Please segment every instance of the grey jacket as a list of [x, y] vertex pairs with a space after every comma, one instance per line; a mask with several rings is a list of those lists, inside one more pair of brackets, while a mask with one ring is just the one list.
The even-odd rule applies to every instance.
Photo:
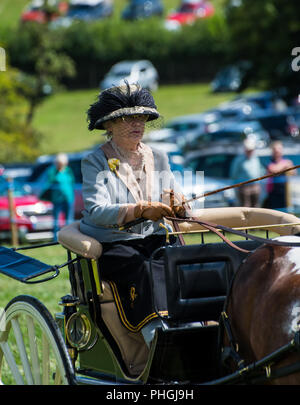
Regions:
[[[124, 162], [120, 162], [116, 173], [109, 168], [108, 159], [116, 157], [113, 150], [110, 147], [109, 143], [106, 143], [83, 159], [81, 164], [83, 180], [83, 194], [84, 206], [83, 217], [80, 223], [80, 231], [93, 237], [101, 242], [109, 242], [142, 238], [154, 234], [165, 234], [167, 231], [158, 225], [165, 222], [163, 220], [155, 221], [145, 221], [141, 224], [135, 226], [126, 231], [119, 230], [118, 217], [120, 208], [125, 205], [130, 204], [134, 204], [141, 200], [145, 200], [130, 166]], [[161, 195], [164, 189], [168, 189], [173, 188], [176, 192], [180, 191], [179, 187], [176, 183], [168, 162], [168, 158], [166, 154], [158, 150], [152, 149], [146, 145], [143, 145], [147, 152], [147, 158], [145, 164], [147, 196], [147, 200], [156, 201], [161, 201]]]

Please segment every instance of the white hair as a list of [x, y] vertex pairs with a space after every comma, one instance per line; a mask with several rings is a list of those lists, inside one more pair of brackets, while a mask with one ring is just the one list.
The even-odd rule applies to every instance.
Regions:
[[67, 165], [68, 163], [68, 158], [67, 154], [63, 153], [60, 153], [56, 155], [55, 163], [56, 161], [56, 163], [60, 163], [64, 165]]

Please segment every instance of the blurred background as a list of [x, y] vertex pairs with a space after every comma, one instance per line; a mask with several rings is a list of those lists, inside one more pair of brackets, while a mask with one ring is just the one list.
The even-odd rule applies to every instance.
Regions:
[[[230, 168], [233, 160], [244, 153], [243, 141], [248, 138], [254, 141], [256, 154], [265, 170], [272, 159], [270, 144], [279, 139], [284, 147], [284, 156], [296, 165], [300, 164], [299, 126], [300, 122], [300, 5], [299, 0], [142, 0], [71, 0], [67, 1], [43, 0], [0, 0], [0, 243], [10, 241], [13, 230], [19, 241], [32, 242], [51, 239], [53, 235], [53, 208], [51, 202], [39, 199], [46, 177], [46, 172], [59, 152], [67, 152], [76, 183], [75, 218], [80, 218], [82, 207], [80, 161], [85, 154], [105, 141], [102, 132], [91, 133], [87, 130], [86, 111], [101, 89], [121, 83], [125, 79], [132, 83], [138, 82], [152, 92], [162, 117], [158, 126], [146, 128], [145, 142], [164, 150], [169, 155], [170, 165], [180, 180], [184, 171], [204, 171], [204, 183], [201, 189], [193, 182], [193, 175], [183, 186], [185, 194], [190, 197], [222, 188], [237, 182], [231, 176]], [[300, 179], [297, 174], [289, 177], [286, 187], [287, 198], [285, 206], [278, 209], [298, 214], [300, 210]], [[205, 198], [204, 207], [234, 206], [239, 204], [235, 190], [231, 189]], [[259, 206], [263, 206], [267, 196], [267, 184], [262, 184]]]

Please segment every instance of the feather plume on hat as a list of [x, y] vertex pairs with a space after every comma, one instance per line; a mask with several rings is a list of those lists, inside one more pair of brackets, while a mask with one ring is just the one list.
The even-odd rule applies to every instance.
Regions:
[[98, 100], [90, 106], [87, 112], [89, 124], [88, 127], [89, 130], [98, 129], [104, 129], [103, 124], [104, 122], [124, 116], [140, 114], [138, 115], [149, 115], [148, 121], [159, 118], [159, 114], [152, 95], [148, 90], [143, 88], [135, 84], [130, 86], [126, 81], [125, 85], [113, 87], [105, 90], [98, 95]]

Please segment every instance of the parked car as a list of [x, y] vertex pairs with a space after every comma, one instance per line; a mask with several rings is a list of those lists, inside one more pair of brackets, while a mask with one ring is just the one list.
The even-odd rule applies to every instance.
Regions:
[[[204, 178], [215, 178], [229, 186], [234, 184], [234, 182], [230, 177], [230, 169], [233, 159], [237, 156], [244, 153], [243, 145], [214, 145], [203, 149], [189, 153], [185, 157], [184, 164], [196, 171], [204, 170]], [[300, 213], [300, 177], [299, 174], [290, 177], [291, 191], [291, 207], [286, 208], [289, 212]], [[286, 144], [284, 147], [284, 157], [291, 160], [296, 165], [300, 165], [300, 145]], [[257, 149], [256, 153], [265, 168], [271, 159], [271, 149], [269, 148]], [[266, 179], [260, 182], [262, 187], [262, 191], [260, 199], [260, 203], [262, 203], [266, 196]], [[237, 200], [235, 199], [233, 204], [237, 205]], [[227, 191], [235, 192], [232, 189]], [[298, 169], [297, 173], [300, 173]]]
[[167, 16], [165, 23], [165, 27], [171, 30], [175, 30], [179, 28], [183, 25], [192, 24], [197, 20], [207, 18], [213, 15], [215, 11], [213, 5], [209, 1], [195, 0], [185, 0], [181, 2], [181, 3], [178, 9]]
[[234, 65], [230, 65], [226, 66], [219, 71], [211, 83], [211, 87], [213, 92], [235, 92], [240, 90], [247, 73], [251, 65], [248, 61], [243, 61]]
[[[53, 207], [52, 203], [45, 201], [41, 201], [37, 196], [27, 193], [25, 188], [12, 181], [11, 185], [14, 202], [15, 212], [15, 217], [20, 241], [35, 241], [48, 239], [52, 239], [53, 235], [52, 231], [53, 227], [53, 214], [52, 216]], [[9, 207], [8, 190], [9, 184], [6, 178], [2, 175], [0, 178], [0, 240], [9, 240], [11, 236], [10, 211]]]
[[207, 128], [209, 125], [220, 121], [222, 118], [221, 114], [217, 112], [203, 112], [205, 113], [193, 114], [185, 115], [173, 118], [166, 123], [165, 127], [181, 133], [188, 131], [195, 130], [199, 130]]
[[240, 122], [229, 122], [222, 122], [210, 125], [210, 126], [206, 132], [190, 133], [179, 139], [178, 140], [178, 144], [185, 154], [186, 153], [204, 147], [210, 144], [240, 144], [247, 138], [255, 139], [256, 147], [259, 148], [267, 147], [270, 143], [270, 138], [267, 132], [262, 127], [258, 121]]
[[289, 108], [284, 111], [280, 112], [272, 110], [260, 110], [252, 111], [248, 116], [243, 118], [243, 120], [254, 120], [259, 121], [263, 128], [268, 132], [271, 139], [274, 140], [278, 139], [285, 140], [298, 140], [300, 135], [299, 131], [299, 127], [294, 116], [292, 111]]
[[[41, 192], [45, 183], [47, 174], [47, 169], [54, 163], [56, 155], [43, 155], [38, 158], [35, 164], [31, 175], [26, 183], [27, 188], [29, 192], [38, 196]], [[75, 218], [80, 218], [83, 207], [82, 190], [82, 185], [81, 162], [82, 158], [88, 154], [91, 151], [89, 150], [81, 152], [68, 154], [69, 166], [72, 170], [75, 178]]]
[[182, 152], [179, 148], [175, 143], [150, 141], [145, 140], [144, 142], [149, 146], [164, 152], [168, 155], [170, 167], [172, 171], [176, 171], [183, 172], [184, 168], [183, 163], [184, 165], [184, 158], [182, 154]]
[[[45, 13], [42, 8], [44, 4], [44, 0], [34, 0], [29, 4], [21, 15], [21, 22], [34, 21], [40, 23], [44, 23], [47, 21], [47, 17]], [[67, 1], [48, 0], [48, 5], [52, 7], [52, 6], [57, 8], [57, 13], [52, 14], [51, 20], [53, 21], [57, 19], [61, 16], [66, 14], [69, 6]]]
[[257, 111], [262, 110], [258, 104], [253, 102], [242, 100], [234, 100], [232, 101], [224, 102], [219, 105], [208, 112], [220, 114], [220, 121], [231, 120], [229, 121], [255, 120], [255, 118], [248, 118]]
[[7, 178], [13, 179], [16, 184], [16, 182], [19, 184], [24, 184], [29, 178], [32, 172], [33, 168], [33, 164], [31, 163], [9, 163], [11, 164], [7, 164], [3, 165], [3, 169], [1, 174], [5, 176]]
[[207, 112], [209, 113], [190, 114], [176, 117], [170, 120], [166, 123], [165, 127], [159, 130], [155, 130], [150, 132], [146, 135], [149, 140], [155, 142], [161, 141], [166, 142], [176, 142], [188, 134], [197, 134], [200, 132], [207, 132], [212, 124], [219, 122], [222, 117], [218, 112]]
[[53, 28], [61, 26], [68, 27], [74, 22], [79, 21], [84, 21], [86, 22], [98, 20], [109, 17], [113, 14], [113, 4], [111, 0], [70, 0], [68, 12], [62, 17], [53, 22], [52, 26]]
[[[186, 198], [189, 199], [220, 188], [225, 187], [230, 183], [219, 179], [211, 177], [204, 177], [201, 169], [197, 175], [192, 168], [185, 164], [185, 160], [178, 146], [174, 143], [158, 142], [148, 142], [147, 144], [152, 147], [168, 153], [170, 168], [174, 174], [176, 181], [180, 186]], [[232, 206], [234, 202], [234, 192], [230, 190], [222, 193], [213, 194], [204, 199], [200, 199], [195, 202], [194, 207], [199, 209], [204, 208], [208, 208], [228, 206]]]
[[164, 128], [148, 132], [145, 137], [148, 141], [155, 142], [161, 142], [174, 143], [178, 145], [182, 148], [187, 143], [189, 139], [193, 139], [198, 136], [199, 133], [206, 133], [213, 124], [218, 122], [222, 118], [220, 114], [211, 112], [207, 113], [192, 114], [176, 117], [167, 122]]
[[298, 108], [291, 108], [290, 110], [291, 114], [295, 120], [296, 125], [297, 125], [299, 129], [300, 127], [300, 110], [299, 106]]
[[281, 110], [287, 108], [287, 104], [286, 103], [280, 96], [277, 92], [271, 91], [262, 91], [264, 92], [260, 92], [252, 94], [239, 96], [240, 97], [235, 98], [235, 101], [255, 103], [256, 104], [261, 108], [264, 109], [268, 109]]
[[112, 66], [112, 67], [101, 82], [100, 85], [101, 90], [115, 86], [120, 85], [126, 81], [130, 84], [139, 83], [143, 87], [151, 91], [157, 90], [159, 77], [156, 69], [150, 61], [146, 60], [135, 60], [133, 61], [122, 61]]
[[126, 20], [134, 20], [148, 18], [154, 16], [162, 16], [164, 10], [161, 0], [130, 0], [128, 5], [124, 9], [122, 13], [122, 18]]

